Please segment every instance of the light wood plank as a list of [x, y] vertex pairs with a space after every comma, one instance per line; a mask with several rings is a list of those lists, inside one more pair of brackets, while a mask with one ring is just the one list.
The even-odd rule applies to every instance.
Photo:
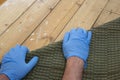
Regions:
[[20, 17], [22, 13], [23, 15], [24, 11], [25, 11], [37, 0], [7, 0], [5, 3], [0, 6], [0, 36], [2, 32], [3, 33], [13, 22], [14, 24], [14, 21]]
[[106, 10], [111, 11], [109, 12], [113, 12], [119, 14], [120, 14], [120, 0], [109, 0], [109, 2], [105, 9]]
[[94, 27], [96, 27], [110, 21], [115, 19], [119, 17], [120, 17], [119, 11], [120, 13], [120, 6], [119, 8], [120, 2], [119, 0], [110, 0], [107, 5], [104, 9], [100, 16], [99, 17], [94, 25]]
[[51, 11], [60, 0], [37, 0], [37, 2], [25, 13], [23, 13], [25, 14], [21, 16], [20, 19], [15, 22], [9, 29], [9, 30], [0, 37], [0, 58], [2, 58], [2, 55], [6, 52], [12, 47], [16, 45], [16, 43], [17, 43], [21, 44], [31, 33], [42, 21]]
[[0, 0], [0, 5], [1, 5], [7, 0]]
[[109, 0], [95, 0], [89, 1], [91, 0], [86, 0], [85, 2], [76, 14], [69, 23], [64, 29], [61, 33], [56, 40], [57, 41], [61, 40], [63, 37], [65, 33], [66, 32], [73, 28], [81, 27], [87, 29], [87, 30], [91, 28], [99, 15], [100, 15], [101, 12], [104, 8], [108, 1]]
[[[23, 44], [27, 46], [32, 50], [36, 49], [48, 44], [54, 40], [64, 27], [66, 24], [67, 23], [68, 23], [71, 18], [79, 8], [83, 2], [85, 0], [62, 0], [57, 6], [41, 24], [36, 31], [32, 32], [34, 33], [27, 39], [27, 41]], [[54, 35], [52, 32], [56, 31], [57, 31]]]
[[120, 17], [120, 15], [114, 13], [104, 10], [94, 25], [94, 27], [96, 27], [103, 24], [115, 19], [119, 17]]

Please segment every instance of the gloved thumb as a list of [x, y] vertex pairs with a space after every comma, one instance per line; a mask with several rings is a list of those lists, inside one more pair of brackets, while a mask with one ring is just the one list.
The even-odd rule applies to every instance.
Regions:
[[63, 44], [64, 44], [69, 40], [70, 34], [69, 32], [66, 32], [64, 37], [63, 40]]
[[35, 56], [29, 61], [28, 66], [29, 71], [35, 66], [38, 61], [38, 57], [36, 56]]

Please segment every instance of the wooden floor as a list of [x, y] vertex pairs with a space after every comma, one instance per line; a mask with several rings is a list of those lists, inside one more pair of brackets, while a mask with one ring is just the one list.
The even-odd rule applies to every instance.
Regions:
[[97, 26], [114, 19], [120, 17], [120, 0], [6, 0], [2, 5], [2, 2], [4, 1], [0, 0], [0, 46], [0, 58], [1, 58], [3, 54], [7, 52], [9, 49], [17, 44], [19, 44], [27, 46], [32, 50], [39, 48], [48, 44], [52, 42], [61, 40], [62, 39], [65, 32], [70, 30], [72, 28], [81, 27], [87, 29], [87, 30], [93, 27]]

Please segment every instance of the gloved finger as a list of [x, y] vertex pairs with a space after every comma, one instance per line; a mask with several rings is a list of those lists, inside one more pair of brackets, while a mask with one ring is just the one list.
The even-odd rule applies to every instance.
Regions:
[[66, 32], [63, 39], [63, 44], [64, 44], [69, 40], [70, 34], [69, 32]]
[[25, 46], [21, 46], [21, 48], [24, 53], [28, 53], [29, 51], [29, 49]]
[[70, 33], [69, 40], [72, 39], [73, 39], [77, 32], [76, 29], [72, 29], [69, 33]]
[[74, 27], [70, 32], [70, 34], [76, 33], [76, 29]]
[[86, 36], [87, 38], [87, 32], [84, 28], [83, 31], [83, 32]]
[[86, 30], [82, 28], [78, 28], [77, 30], [78, 34], [84, 34], [85, 37], [87, 37], [87, 31]]
[[[20, 45], [18, 44], [14, 47], [13, 48], [14, 51], [18, 51], [20, 50]], [[17, 54], [15, 52], [13, 53]], [[12, 51], [11, 50], [11, 52], [12, 52]]]
[[20, 48], [20, 44], [18, 44], [13, 48]]
[[29, 51], [29, 49], [25, 46], [21, 46], [21, 55], [23, 58], [24, 61], [26, 57], [26, 55]]
[[87, 39], [90, 44], [90, 41], [92, 36], [92, 32], [90, 31], [88, 31]]
[[28, 69], [29, 71], [35, 66], [38, 61], [38, 58], [39, 57], [35, 56], [29, 61], [28, 65]]

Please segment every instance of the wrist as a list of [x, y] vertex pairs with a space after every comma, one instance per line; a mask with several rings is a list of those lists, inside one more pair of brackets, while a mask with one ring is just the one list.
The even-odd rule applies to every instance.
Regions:
[[79, 57], [69, 57], [67, 60], [66, 66], [63, 78], [62, 80], [81, 80], [82, 76], [83, 69], [84, 65], [84, 61], [83, 60], [78, 58]]
[[4, 74], [0, 74], [0, 80], [9, 80], [8, 76]]
[[83, 66], [84, 66], [84, 61], [81, 59], [77, 57], [76, 57], [72, 56], [74, 57], [69, 57], [67, 60], [67, 65], [72, 65], [76, 67]]
[[82, 61], [84, 65], [84, 70], [87, 66], [87, 60], [86, 62], [87, 58], [88, 57], [78, 54], [72, 54], [74, 55], [70, 55], [64, 58], [68, 59], [66, 60], [70, 59], [73, 63], [73, 61], [77, 62], [81, 62]]
[[[85, 52], [81, 52], [81, 53], [79, 52], [79, 53], [70, 53], [71, 52], [64, 54], [64, 55], [66, 59], [69, 59], [70, 57], [76, 57], [84, 61], [84, 63], [86, 62], [88, 56], [88, 54], [85, 54]], [[84, 53], [84, 54], [83, 53]]]

